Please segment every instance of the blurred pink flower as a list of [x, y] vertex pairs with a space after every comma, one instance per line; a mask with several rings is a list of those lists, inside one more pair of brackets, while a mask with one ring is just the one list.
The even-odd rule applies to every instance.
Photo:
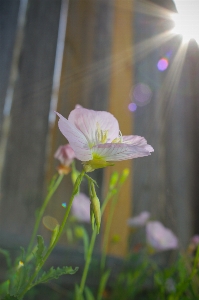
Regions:
[[84, 194], [82, 193], [78, 193], [80, 194], [76, 195], [73, 201], [72, 206], [72, 212], [75, 217], [80, 221], [85, 222], [90, 222], [90, 199]]
[[69, 144], [65, 144], [67, 145], [63, 145], [58, 148], [54, 155], [54, 158], [58, 159], [60, 161], [60, 165], [57, 168], [59, 174], [64, 175], [62, 174], [67, 175], [71, 170], [70, 165], [75, 157], [75, 154], [73, 150]]
[[101, 168], [114, 164], [111, 162], [130, 159], [138, 157], [148, 156], [154, 150], [147, 142], [143, 137], [130, 135], [131, 136], [122, 136], [120, 131], [118, 122], [114, 116], [108, 112], [91, 110], [79, 107], [70, 112], [68, 120], [58, 113], [56, 114], [60, 117], [58, 124], [60, 130], [69, 142], [78, 159], [84, 162], [84, 167], [86, 172], [92, 171], [97, 168]]
[[150, 213], [146, 211], [144, 211], [139, 214], [139, 215], [129, 219], [128, 220], [127, 222], [129, 226], [134, 227], [139, 227], [144, 226], [150, 217]]
[[199, 235], [194, 235], [191, 239], [191, 243], [192, 243], [197, 246], [198, 244], [199, 246]]
[[65, 144], [67, 145], [61, 145], [57, 150], [54, 155], [54, 158], [58, 159], [62, 165], [67, 166], [69, 166], [72, 162], [75, 157], [75, 154], [73, 150], [69, 144]]
[[177, 238], [171, 230], [163, 226], [160, 222], [156, 221], [149, 221], [146, 226], [146, 233], [147, 243], [155, 249], [161, 251], [165, 250], [174, 249], [178, 247], [178, 240]]
[[75, 109], [80, 108], [82, 108], [82, 106], [78, 104], [76, 104], [75, 107]]

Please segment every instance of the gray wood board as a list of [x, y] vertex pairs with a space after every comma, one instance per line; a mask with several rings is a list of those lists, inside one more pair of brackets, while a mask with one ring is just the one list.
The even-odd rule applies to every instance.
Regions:
[[11, 66], [12, 61], [12, 57], [16, 31], [17, 23], [18, 12], [20, 1], [18, 0], [14, 1], [10, 0], [1, 0], [0, 3], [0, 135], [1, 133], [3, 118], [3, 110], [5, 102], [6, 93], [8, 85]]
[[22, 51], [20, 58], [17, 82], [16, 81], [14, 92], [13, 104], [11, 112], [11, 123], [8, 138], [4, 167], [2, 177], [1, 220], [1, 229], [9, 232], [29, 234], [33, 224], [35, 209], [41, 205], [45, 165], [46, 141], [48, 130], [48, 119], [55, 55], [58, 29], [60, 10], [60, 0], [46, 0], [42, 1], [36, 0], [30, 0], [28, 6]]

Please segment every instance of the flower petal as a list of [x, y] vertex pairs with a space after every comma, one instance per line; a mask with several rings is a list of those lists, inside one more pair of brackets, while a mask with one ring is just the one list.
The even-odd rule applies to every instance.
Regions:
[[85, 194], [81, 193], [80, 193], [75, 196], [75, 197], [72, 204], [72, 211], [74, 216], [80, 221], [86, 222], [90, 222], [90, 200]]
[[146, 226], [146, 235], [148, 244], [154, 248], [155, 249], [161, 251], [165, 250], [174, 249], [178, 247], [178, 240], [177, 238], [171, 230], [163, 226], [163, 224], [157, 221], [149, 221]]
[[97, 126], [99, 126], [102, 131], [108, 131], [108, 142], [110, 142], [114, 139], [118, 137], [119, 133], [119, 125], [117, 119], [111, 114], [107, 112], [103, 111], [98, 111], [90, 110], [83, 108], [80, 107], [73, 110], [70, 114], [68, 120], [69, 121], [77, 127], [86, 137], [88, 141], [91, 145], [97, 144], [98, 142], [97, 138], [96, 140], [96, 136]]
[[133, 145], [140, 146], [144, 146], [144, 149], [150, 152], [154, 152], [154, 149], [149, 145], [147, 143], [146, 139], [143, 137], [135, 135], [128, 135], [130, 136], [125, 136], [121, 137], [123, 138], [123, 143]]
[[[66, 138], [69, 142], [71, 147], [74, 151], [77, 158], [82, 161], [87, 161], [92, 159], [92, 154], [88, 146], [88, 143], [85, 137], [80, 130], [79, 130], [65, 118], [60, 114], [58, 112], [57, 114], [59, 117], [60, 118], [58, 124], [59, 128], [62, 133]], [[78, 110], [80, 109], [79, 107]]]
[[97, 154], [100, 158], [101, 157], [107, 161], [117, 161], [126, 160], [134, 158], [146, 156], [150, 155], [149, 151], [142, 147], [127, 144], [123, 143], [108, 143], [104, 144], [100, 144], [96, 146], [95, 146], [91, 149], [93, 153], [93, 154]]
[[150, 217], [150, 213], [148, 211], [144, 211], [142, 212], [138, 215], [129, 219], [128, 218], [127, 224], [132, 227], [139, 227], [144, 226]]
[[69, 166], [72, 162], [75, 157], [75, 155], [74, 151], [69, 144], [65, 144], [67, 145], [61, 145], [57, 150], [54, 155], [54, 158], [58, 159], [62, 165]]

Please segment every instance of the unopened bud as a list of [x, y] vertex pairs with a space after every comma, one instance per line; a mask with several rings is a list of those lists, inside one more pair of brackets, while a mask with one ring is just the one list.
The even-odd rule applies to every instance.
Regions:
[[121, 185], [122, 184], [125, 182], [129, 175], [130, 171], [128, 168], [125, 168], [123, 171], [119, 181]]
[[119, 176], [118, 171], [117, 173], [116, 171], [112, 173], [110, 180], [110, 189], [113, 189], [117, 183], [118, 181]]
[[92, 204], [90, 204], [90, 221], [92, 226], [92, 230], [94, 230], [95, 220], [94, 212], [93, 211]]
[[95, 221], [97, 228], [97, 232], [99, 233], [100, 226], [101, 222], [101, 217], [100, 202], [97, 196], [95, 196], [91, 198], [91, 208], [93, 212], [95, 220]]
[[83, 238], [84, 232], [82, 227], [81, 226], [77, 226], [75, 229], [75, 233], [76, 237], [81, 238]]
[[75, 169], [73, 169], [71, 173], [71, 178], [74, 185], [76, 181], [80, 173], [80, 172]]

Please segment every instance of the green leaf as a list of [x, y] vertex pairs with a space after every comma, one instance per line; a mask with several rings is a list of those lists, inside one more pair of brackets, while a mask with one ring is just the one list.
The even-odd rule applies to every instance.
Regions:
[[10, 255], [8, 251], [1, 248], [0, 249], [0, 253], [4, 255], [5, 257], [8, 268], [11, 268], [12, 267]]
[[61, 276], [64, 275], [69, 274], [71, 275], [76, 273], [78, 269], [77, 266], [74, 270], [72, 267], [69, 267], [65, 266], [65, 267], [54, 269], [54, 267], [51, 267], [49, 271], [43, 273], [40, 278], [38, 278], [34, 285], [41, 283], [43, 283], [53, 279], [57, 279]]
[[82, 296], [80, 293], [80, 288], [76, 283], [75, 288], [75, 300], [84, 300], [83, 294]]
[[18, 300], [20, 299], [14, 296], [7, 295], [6, 297], [1, 300]]
[[0, 284], [0, 294], [1, 296], [4, 295], [8, 294], [10, 281], [8, 280], [6, 281], [4, 281], [4, 282]]
[[85, 287], [85, 290], [86, 300], [95, 300], [95, 299], [91, 291], [88, 287]]
[[37, 238], [37, 250], [35, 254], [36, 256], [36, 264], [38, 265], [43, 258], [43, 253], [45, 249], [44, 241], [42, 236], [38, 235]]
[[101, 278], [99, 286], [98, 295], [97, 299], [100, 300], [102, 297], [103, 291], [104, 291], [109, 277], [111, 272], [111, 270], [106, 270], [108, 271], [104, 272]]

